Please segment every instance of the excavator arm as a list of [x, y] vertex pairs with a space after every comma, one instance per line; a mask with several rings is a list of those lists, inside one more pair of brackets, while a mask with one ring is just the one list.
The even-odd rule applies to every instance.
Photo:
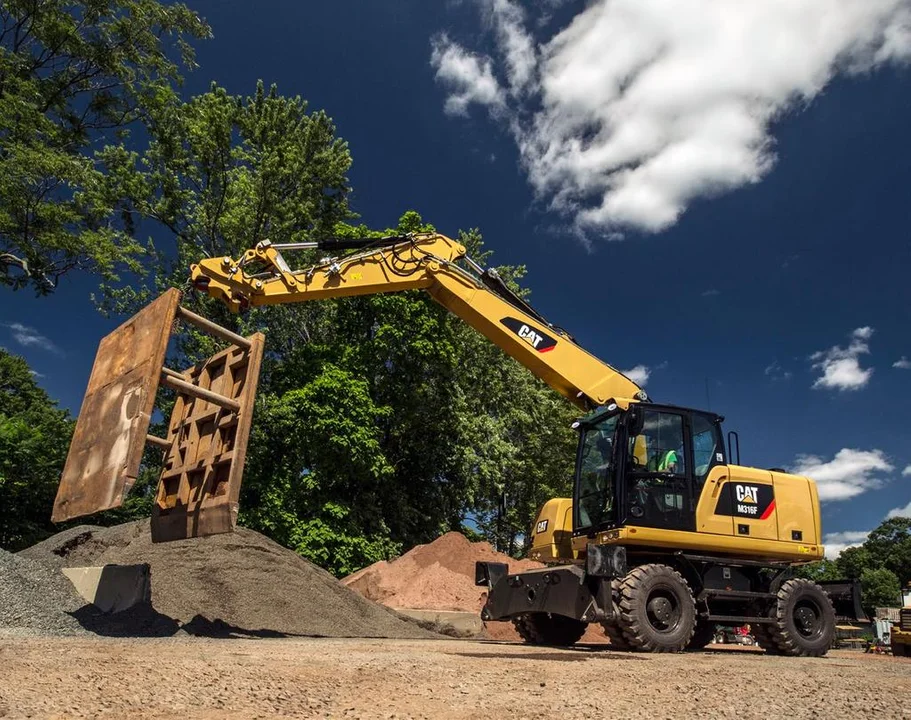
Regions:
[[[265, 240], [236, 260], [229, 257], [206, 259], [191, 267], [191, 281], [196, 288], [226, 303], [235, 313], [249, 307], [417, 289], [425, 290], [433, 299], [482, 334], [581, 409], [587, 411], [610, 400], [625, 406], [632, 402], [648, 400], [644, 391], [626, 376], [581, 348], [567, 333], [549, 323], [507, 287], [494, 270], [485, 270], [467, 257], [465, 247], [442, 234], [430, 233], [372, 240], [336, 241], [275, 245]], [[313, 248], [333, 251], [357, 249], [353, 254], [327, 258], [305, 269], [292, 270], [281, 252]]]

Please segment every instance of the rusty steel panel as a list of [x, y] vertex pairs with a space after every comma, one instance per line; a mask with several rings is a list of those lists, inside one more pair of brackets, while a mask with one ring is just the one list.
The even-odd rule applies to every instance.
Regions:
[[120, 506], [137, 477], [165, 355], [180, 297], [178, 289], [171, 289], [104, 338], [100, 343], [78, 419], [53, 508], [52, 521], [59, 522]]
[[171, 446], [166, 452], [152, 514], [152, 540], [159, 542], [233, 531], [236, 524], [242, 475], [264, 345], [264, 336], [258, 333], [248, 337], [249, 349], [234, 345], [182, 373], [184, 381], [239, 403], [237, 410], [185, 393], [179, 394], [170, 419], [167, 439]]

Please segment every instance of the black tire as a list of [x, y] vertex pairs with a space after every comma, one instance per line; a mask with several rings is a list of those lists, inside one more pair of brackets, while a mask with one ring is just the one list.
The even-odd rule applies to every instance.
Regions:
[[711, 643], [715, 640], [715, 623], [702, 617], [697, 617], [694, 634], [685, 648], [692, 651], [701, 650]]
[[586, 631], [587, 624], [579, 620], [556, 614], [537, 612], [514, 617], [512, 621], [518, 633], [526, 643], [537, 645], [562, 646], [570, 646], [577, 642]]
[[632, 649], [629, 643], [624, 636], [622, 630], [618, 624], [620, 589], [620, 579], [613, 579], [611, 582], [613, 613], [614, 613], [612, 620], [601, 623], [605, 634], [609, 639], [611, 648], [620, 651], [628, 651]]
[[769, 624], [752, 624], [751, 633], [757, 645], [763, 649], [769, 654], [780, 655], [781, 651], [769, 631]]
[[900, 657], [909, 657], [908, 647], [903, 643], [893, 643], [891, 647], [893, 656]]
[[622, 630], [616, 622], [611, 621], [602, 623], [603, 630], [609, 639], [611, 648], [622, 651], [632, 650], [631, 646], [624, 636]]
[[817, 657], [825, 655], [831, 646], [835, 635], [835, 613], [830, 599], [822, 588], [809, 580], [801, 579], [792, 579], [785, 582], [778, 592], [778, 598], [774, 608], [775, 623], [766, 626], [768, 635], [781, 654], [792, 656]]
[[695, 633], [696, 617], [695, 604], [691, 590], [682, 576], [671, 567], [660, 564], [649, 564], [634, 568], [621, 581], [619, 591], [619, 614], [617, 623], [630, 647], [635, 650], [651, 652], [679, 652], [686, 648]]

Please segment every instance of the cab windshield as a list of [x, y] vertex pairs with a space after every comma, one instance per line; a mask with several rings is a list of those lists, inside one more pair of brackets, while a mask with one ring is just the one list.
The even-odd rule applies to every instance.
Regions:
[[614, 443], [619, 414], [615, 414], [588, 425], [585, 429], [581, 438], [579, 459], [577, 471], [577, 507], [576, 528], [596, 527], [614, 517], [615, 496], [613, 479], [614, 459]]

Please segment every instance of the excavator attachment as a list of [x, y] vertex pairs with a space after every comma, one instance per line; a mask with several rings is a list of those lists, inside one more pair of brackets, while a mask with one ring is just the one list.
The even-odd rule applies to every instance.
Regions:
[[870, 622], [863, 608], [861, 602], [861, 584], [859, 580], [845, 580], [816, 581], [827, 594], [832, 602], [836, 617], [840, 620], [854, 622]]
[[[76, 426], [53, 509], [52, 522], [62, 522], [120, 506], [136, 480], [146, 443], [162, 449], [165, 454], [153, 507], [152, 540], [158, 542], [233, 531], [236, 521], [241, 480], [265, 338], [260, 333], [244, 338], [179, 306], [180, 291], [171, 289], [101, 340]], [[176, 321], [184, 321], [231, 344], [228, 348], [181, 372], [164, 367], [166, 350]], [[160, 384], [178, 393], [165, 439], [147, 434]]]

